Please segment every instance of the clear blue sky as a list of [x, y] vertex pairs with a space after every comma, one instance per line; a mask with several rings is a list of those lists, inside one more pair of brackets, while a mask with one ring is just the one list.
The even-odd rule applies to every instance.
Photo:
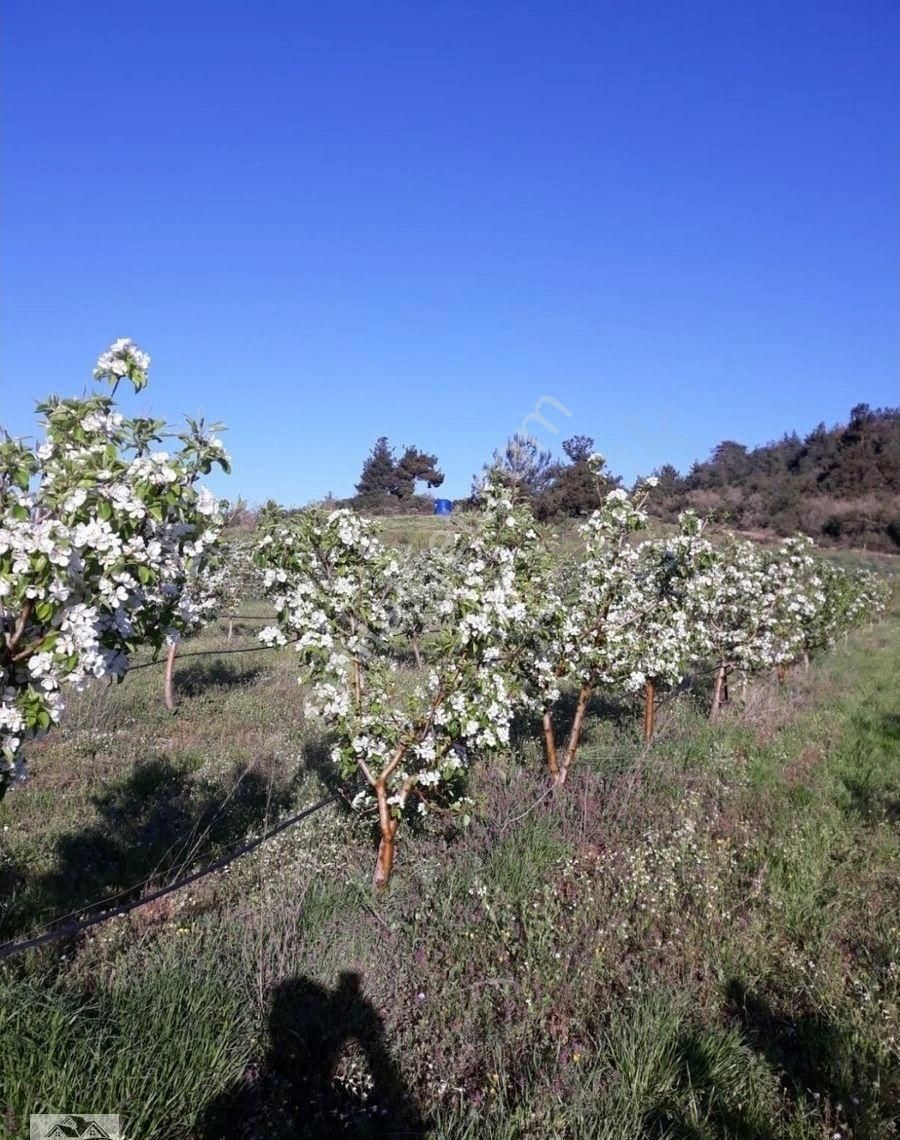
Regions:
[[167, 416], [196, 411], [226, 421], [235, 474], [215, 484], [222, 493], [297, 503], [327, 492], [348, 494], [377, 435], [438, 452], [451, 496], [467, 493], [472, 474], [544, 395], [565, 404], [572, 417], [547, 409], [562, 431], [536, 431], [548, 446], [575, 432], [589, 434], [626, 478], [668, 460], [683, 468], [725, 437], [752, 443], [844, 418], [852, 403], [898, 403], [898, 21], [897, 0], [566, 2], [336, 2], [165, 0], [144, 4], [7, 0], [2, 5], [2, 315], [0, 319], [0, 423], [28, 432], [34, 400], [49, 391], [78, 391], [99, 351], [117, 336], [131, 336], [154, 355], [146, 406]]

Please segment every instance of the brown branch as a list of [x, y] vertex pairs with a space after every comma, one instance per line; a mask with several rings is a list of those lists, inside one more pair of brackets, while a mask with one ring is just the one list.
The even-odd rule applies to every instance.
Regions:
[[40, 650], [47, 640], [50, 634], [48, 633], [25, 646], [10, 658], [10, 662], [14, 664], [25, 660]]
[[28, 623], [31, 618], [35, 602], [30, 598], [26, 598], [21, 612], [14, 628], [13, 634], [4, 647], [3, 658], [5, 663], [13, 661], [15, 651]]
[[378, 810], [380, 838], [373, 878], [373, 887], [376, 893], [383, 893], [388, 886], [393, 868], [395, 844], [395, 837], [399, 821], [391, 817], [390, 807], [387, 801], [386, 779], [383, 775], [375, 784], [375, 788]]
[[717, 719], [720, 712], [721, 706], [726, 698], [722, 695], [726, 685], [726, 668], [724, 664], [720, 664], [716, 670], [713, 691], [712, 705], [710, 711], [709, 718], [712, 722]]
[[407, 750], [408, 746], [407, 742], [401, 741], [396, 747], [391, 759], [385, 767], [375, 782], [376, 788], [379, 783], [385, 783], [397, 768], [402, 760]]

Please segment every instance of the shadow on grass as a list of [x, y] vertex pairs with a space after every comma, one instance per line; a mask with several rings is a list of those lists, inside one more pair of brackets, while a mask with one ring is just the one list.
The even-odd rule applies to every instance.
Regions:
[[254, 684], [266, 671], [251, 664], [234, 664], [223, 660], [205, 661], [197, 661], [182, 665], [176, 659], [175, 684], [177, 696], [196, 697], [211, 689], [228, 689], [239, 688]]
[[250, 1067], [240, 1080], [204, 1107], [197, 1132], [198, 1140], [267, 1140], [284, 1137], [317, 1140], [424, 1136], [426, 1126], [385, 1043], [383, 1019], [363, 994], [358, 973], [343, 973], [334, 992], [306, 978], [294, 978], [279, 984], [271, 995], [268, 1050], [260, 1065]]
[[[333, 794], [338, 793], [345, 794], [352, 783], [342, 777], [338, 767], [330, 755], [331, 746], [326, 737], [316, 737], [304, 742], [302, 748], [303, 765], [307, 771], [315, 776], [327, 792]], [[345, 800], [341, 800], [345, 807], [349, 808], [349, 803]]]
[[137, 766], [127, 779], [91, 799], [100, 818], [55, 839], [52, 868], [37, 875], [18, 874], [17, 892], [2, 919], [0, 934], [6, 940], [122, 891], [109, 905], [140, 896], [141, 890], [134, 888], [152, 875], [156, 886], [234, 847], [252, 831], [293, 803], [297, 781], [304, 779], [301, 771], [291, 781], [278, 781], [269, 773], [237, 768], [220, 787], [202, 786], [184, 770], [161, 758]]
[[859, 816], [870, 823], [876, 823], [884, 819], [894, 823], [900, 821], [900, 798], [885, 792], [884, 788], [864, 776], [843, 776], [842, 782], [849, 798], [844, 808], [845, 814]]
[[885, 738], [891, 741], [896, 741], [900, 740], [900, 714], [894, 713], [889, 713], [882, 716], [879, 727], [882, 734]]
[[814, 1011], [797, 1013], [779, 1010], [772, 1000], [752, 992], [742, 981], [732, 980], [726, 988], [726, 1012], [752, 1046], [776, 1072], [783, 1074], [789, 1094], [795, 1103], [809, 1110], [829, 1107], [834, 1111], [842, 1111], [851, 1127], [859, 1130], [859, 1135], [875, 1135], [877, 1127], [894, 1119], [893, 1114], [900, 1099], [900, 1075], [882, 1071], [877, 1058], [858, 1040], [854, 1040], [832, 1020]]

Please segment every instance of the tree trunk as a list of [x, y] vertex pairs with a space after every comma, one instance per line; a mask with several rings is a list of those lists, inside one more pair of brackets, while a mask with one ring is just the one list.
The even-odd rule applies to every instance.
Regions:
[[587, 684], [582, 684], [575, 715], [561, 764], [553, 782], [557, 786], [563, 785], [566, 781], [569, 770], [576, 757], [582, 733], [587, 708], [592, 692], [591, 686]]
[[653, 739], [655, 728], [655, 679], [650, 679], [646, 682], [645, 691], [645, 701], [643, 735], [644, 744], [649, 744]]
[[376, 894], [382, 894], [387, 890], [392, 873], [395, 847], [394, 836], [396, 829], [396, 821], [392, 821], [391, 830], [386, 834], [382, 834], [378, 848], [375, 868], [373, 876], [373, 888]]
[[779, 664], [776, 668], [776, 675], [778, 683], [782, 686], [785, 684], [787, 675], [787, 666], [783, 664]]
[[380, 780], [374, 785], [378, 807], [379, 825], [381, 836], [378, 849], [373, 877], [373, 888], [377, 894], [382, 894], [388, 886], [393, 868], [395, 845], [395, 837], [399, 821], [391, 817], [390, 808], [387, 802], [387, 791], [385, 782]]
[[228, 620], [227, 639], [226, 637], [227, 642], [231, 642], [233, 637], [234, 619], [232, 615]]
[[810, 667], [810, 656], [808, 652], [804, 652], [802, 657], [804, 671], [808, 671]]
[[712, 704], [709, 716], [709, 720], [713, 721], [717, 719], [722, 705], [727, 698], [727, 691], [726, 668], [724, 665], [719, 665], [716, 671], [714, 684]]
[[542, 720], [547, 766], [551, 776], [555, 778], [558, 774], [559, 769], [552, 715], [551, 710], [545, 710]]
[[176, 707], [174, 693], [174, 665], [178, 646], [177, 642], [173, 642], [168, 649], [165, 666], [164, 677], [164, 698], [166, 708], [171, 712], [176, 712]]
[[421, 669], [423, 662], [418, 639], [416, 636], [411, 636], [410, 641], [411, 646], [417, 668]]

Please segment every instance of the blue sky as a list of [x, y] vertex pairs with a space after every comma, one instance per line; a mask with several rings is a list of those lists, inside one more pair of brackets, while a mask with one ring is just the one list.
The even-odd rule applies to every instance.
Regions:
[[117, 336], [131, 336], [154, 355], [150, 387], [139, 405], [169, 417], [199, 412], [226, 422], [235, 475], [215, 484], [223, 494], [298, 503], [331, 491], [347, 494], [376, 435], [438, 452], [451, 496], [467, 493], [473, 472], [546, 395], [572, 412], [544, 409], [560, 432], [535, 431], [548, 447], [577, 432], [589, 435], [626, 478], [668, 460], [683, 468], [725, 437], [752, 443], [844, 418], [853, 403], [898, 403], [898, 28], [900, 8], [893, 0], [605, 3], [331, 2], [164, 0], [139, 5], [47, 1], [3, 4], [0, 374], [0, 422], [24, 434], [38, 396], [79, 391], [98, 353]]

